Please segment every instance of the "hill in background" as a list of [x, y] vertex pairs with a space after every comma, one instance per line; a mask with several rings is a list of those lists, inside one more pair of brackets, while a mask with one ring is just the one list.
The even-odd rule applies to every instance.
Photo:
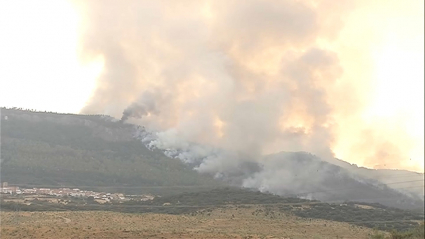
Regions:
[[[1, 109], [1, 181], [16, 185], [44, 187], [77, 187], [83, 189], [91, 189], [96, 191], [121, 192], [128, 194], [136, 194], [149, 193], [165, 195], [222, 187], [227, 182], [214, 180], [212, 176], [199, 174], [193, 170], [193, 165], [184, 164], [179, 160], [165, 156], [163, 150], [148, 148], [139, 140], [134, 137], [135, 125], [124, 124], [111, 117], [102, 115], [79, 115], [36, 112], [14, 109]], [[295, 196], [326, 201], [361, 201], [371, 203], [377, 202], [389, 206], [423, 211], [423, 196], [405, 194], [386, 185], [366, 169], [358, 173], [337, 161], [335, 164], [328, 161], [324, 161], [309, 153], [297, 152], [284, 152], [266, 156], [261, 162], [255, 162], [254, 171], [241, 174], [246, 178], [253, 179], [251, 188], [261, 189], [273, 176], [275, 183], [264, 191], [286, 196]], [[392, 176], [385, 171], [388, 178]], [[292, 175], [290, 179], [284, 175]]]
[[107, 187], [107, 191], [117, 191], [129, 193], [166, 193], [175, 190], [179, 191], [180, 185], [188, 190], [200, 187], [215, 187], [220, 184], [208, 176], [199, 174], [186, 165], [177, 160], [166, 157], [162, 152], [147, 149], [144, 145], [132, 137], [133, 126], [116, 122], [112, 117], [98, 115], [94, 116], [35, 112], [11, 109], [1, 109], [1, 181], [13, 184], [43, 187], [62, 186], [85, 188]]

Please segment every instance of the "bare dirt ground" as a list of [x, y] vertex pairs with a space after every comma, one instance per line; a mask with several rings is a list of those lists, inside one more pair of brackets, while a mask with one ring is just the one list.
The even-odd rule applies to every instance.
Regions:
[[246, 208], [238, 208], [206, 210], [190, 215], [144, 214], [133, 214], [101, 211], [83, 212], [74, 211], [60, 212], [1, 212], [1, 228], [0, 233], [2, 239], [11, 238], [156, 238], [249, 238], [312, 238], [316, 239], [335, 238], [368, 238], [374, 230], [359, 227], [348, 224], [323, 220], [305, 219], [279, 213], [270, 213], [260, 207]]

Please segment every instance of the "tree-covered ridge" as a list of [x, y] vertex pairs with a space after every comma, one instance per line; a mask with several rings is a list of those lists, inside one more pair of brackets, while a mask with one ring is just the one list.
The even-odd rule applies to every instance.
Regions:
[[210, 177], [201, 175], [177, 160], [168, 158], [158, 151], [151, 151], [132, 137], [133, 126], [114, 121], [104, 116], [93, 116], [45, 113], [6, 109], [2, 109], [1, 126], [1, 181], [17, 184], [37, 185], [78, 186], [168, 186], [217, 185]]

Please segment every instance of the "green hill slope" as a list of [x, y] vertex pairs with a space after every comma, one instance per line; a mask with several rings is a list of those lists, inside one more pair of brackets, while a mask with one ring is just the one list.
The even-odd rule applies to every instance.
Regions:
[[150, 186], [175, 188], [179, 186], [200, 186], [204, 187], [217, 186], [217, 183], [207, 176], [200, 175], [189, 167], [177, 160], [168, 158], [158, 151], [151, 151], [132, 137], [132, 125], [122, 124], [104, 116], [91, 116], [64, 114], [45, 113], [8, 109], [1, 109], [1, 181], [19, 185], [31, 185], [88, 187], [106, 186], [117, 189], [127, 189], [119, 191], [136, 191], [137, 187]]

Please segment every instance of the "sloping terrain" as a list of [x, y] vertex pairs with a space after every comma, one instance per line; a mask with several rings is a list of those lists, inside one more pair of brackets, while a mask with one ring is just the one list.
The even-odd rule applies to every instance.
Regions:
[[[210, 175], [202, 175], [193, 170], [194, 165], [182, 163], [179, 159], [165, 156], [163, 150], [148, 147], [134, 136], [139, 129], [130, 124], [124, 124], [110, 117], [101, 115], [78, 115], [35, 112], [13, 109], [1, 109], [1, 181], [17, 185], [48, 187], [75, 187], [91, 189], [98, 191], [123, 192], [129, 194], [151, 193], [164, 195], [188, 191], [198, 191], [204, 188], [213, 188], [230, 182], [214, 180]], [[387, 206], [423, 211], [423, 197], [401, 191], [403, 184], [397, 190], [384, 184], [376, 175], [379, 170], [354, 171], [337, 159], [335, 164], [324, 161], [311, 154], [303, 152], [283, 152], [266, 156], [260, 162], [242, 162], [228, 178], [233, 177], [232, 185], [255, 189], [280, 195], [320, 200], [330, 202], [357, 201], [383, 204]]]
[[[408, 184], [411, 179], [393, 178], [391, 182], [396, 182], [396, 184], [384, 184], [387, 182], [376, 179], [372, 176], [368, 177], [358, 174], [347, 169], [330, 163], [319, 158], [311, 154], [303, 152], [284, 152], [266, 156], [264, 166], [270, 164], [276, 167], [287, 169], [279, 171], [282, 179], [287, 181], [267, 189], [280, 195], [293, 196], [331, 202], [358, 201], [370, 203], [380, 203], [388, 206], [423, 211], [423, 196], [407, 194], [388, 185], [394, 185], [401, 189], [406, 186], [400, 183], [406, 181]], [[420, 185], [410, 183], [410, 186], [423, 187], [423, 181], [420, 177], [415, 179], [415, 182], [422, 184]], [[267, 174], [276, 173], [274, 169], [269, 167], [262, 174]]]
[[[338, 159], [333, 159], [332, 163], [341, 167], [347, 170], [352, 173], [360, 176], [365, 178], [377, 180], [386, 184], [390, 187], [410, 195], [416, 197], [424, 198], [424, 183], [425, 179], [424, 177], [424, 173], [413, 172], [405, 170], [383, 169], [370, 169], [358, 166]], [[405, 183], [393, 183], [399, 181]]]
[[211, 187], [217, 186], [219, 184], [207, 176], [198, 174], [189, 167], [177, 160], [171, 159], [165, 156], [160, 152], [150, 150], [132, 137], [133, 126], [116, 122], [111, 117], [45, 113], [6, 109], [2, 109], [1, 114], [1, 181], [17, 185], [32, 185], [41, 187], [68, 186], [81, 188], [103, 186], [108, 187], [108, 191], [117, 190], [132, 193], [140, 193], [144, 186], [172, 189], [179, 186], [192, 187], [200, 186]]

